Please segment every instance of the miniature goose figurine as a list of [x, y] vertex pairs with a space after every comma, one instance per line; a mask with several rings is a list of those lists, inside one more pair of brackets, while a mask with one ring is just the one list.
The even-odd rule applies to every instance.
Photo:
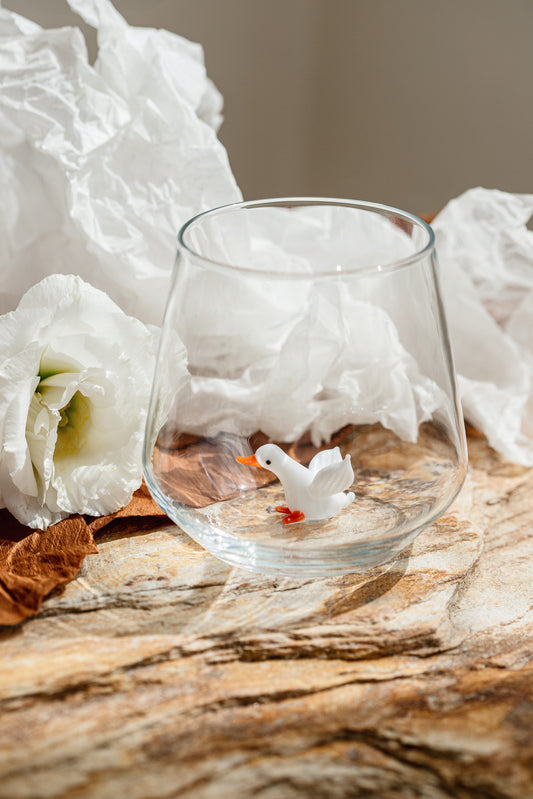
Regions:
[[240, 456], [235, 459], [240, 463], [265, 468], [273, 472], [279, 479], [282, 484], [288, 506], [277, 506], [276, 511], [286, 514], [282, 521], [286, 524], [296, 523], [305, 519], [317, 521], [328, 519], [334, 516], [343, 508], [354, 500], [354, 492], [342, 493], [352, 485], [354, 477], [350, 453], [343, 459], [338, 447], [322, 451], [315, 455], [307, 468], [289, 456], [279, 447], [273, 444], [265, 444], [257, 449], [254, 456]]

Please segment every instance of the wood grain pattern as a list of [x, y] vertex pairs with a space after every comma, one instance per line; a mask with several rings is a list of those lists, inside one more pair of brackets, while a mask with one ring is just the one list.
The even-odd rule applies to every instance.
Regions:
[[529, 799], [533, 790], [533, 471], [509, 464], [489, 449], [484, 439], [472, 433], [469, 437], [471, 465], [467, 484], [452, 509], [389, 566], [363, 575], [321, 580], [273, 579], [234, 569], [211, 557], [174, 526], [133, 532], [116, 527], [97, 536], [99, 555], [88, 555], [78, 578], [43, 604], [38, 616], [0, 634], [0, 798], [5, 799], [67, 799], [260, 797], [266, 799], [301, 797], [346, 797], [450, 799]]

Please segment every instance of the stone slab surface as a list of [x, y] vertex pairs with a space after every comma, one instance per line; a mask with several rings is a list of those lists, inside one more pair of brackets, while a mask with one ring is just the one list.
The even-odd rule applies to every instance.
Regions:
[[119, 523], [97, 539], [100, 554], [87, 556], [80, 577], [45, 602], [38, 616], [14, 628], [0, 628], [0, 799], [157, 799], [182, 796], [186, 799], [332, 797], [459, 799], [527, 799], [533, 796], [533, 471], [504, 462], [474, 433], [469, 436], [471, 466], [465, 487], [450, 510], [389, 565], [362, 575], [315, 580], [276, 579], [233, 568], [212, 557], [173, 525], [123, 536]]

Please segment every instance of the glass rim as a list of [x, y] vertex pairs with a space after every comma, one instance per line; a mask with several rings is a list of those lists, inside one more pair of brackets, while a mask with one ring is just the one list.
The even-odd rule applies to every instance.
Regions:
[[[435, 233], [428, 223], [414, 214], [389, 205], [374, 202], [340, 198], [295, 196], [291, 197], [269, 198], [251, 201], [240, 201], [221, 205], [198, 213], [185, 222], [178, 232], [177, 238], [179, 247], [183, 248], [188, 254], [199, 260], [223, 270], [262, 277], [281, 279], [286, 278], [307, 280], [311, 279], [339, 277], [340, 275], [354, 277], [367, 277], [374, 274], [382, 275], [408, 267], [428, 257], [435, 249]], [[323, 270], [310, 273], [292, 271], [274, 272], [270, 270], [258, 269], [216, 260], [198, 252], [186, 242], [185, 237], [192, 226], [203, 217], [224, 213], [240, 209], [267, 207], [288, 207], [291, 206], [335, 206], [369, 211], [389, 218], [393, 217], [422, 229], [427, 235], [427, 242], [410, 255], [394, 260], [357, 269], [343, 269], [339, 271]]]

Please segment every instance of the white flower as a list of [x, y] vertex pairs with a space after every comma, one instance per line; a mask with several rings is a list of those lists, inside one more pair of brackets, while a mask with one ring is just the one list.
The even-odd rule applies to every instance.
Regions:
[[0, 507], [6, 507], [21, 522], [34, 528], [43, 529], [73, 513], [101, 515], [116, 511], [126, 504], [142, 481], [141, 455], [145, 421], [155, 357], [155, 334], [141, 322], [124, 314], [107, 295], [72, 275], [52, 275], [33, 287], [23, 296], [17, 309], [0, 318]]

